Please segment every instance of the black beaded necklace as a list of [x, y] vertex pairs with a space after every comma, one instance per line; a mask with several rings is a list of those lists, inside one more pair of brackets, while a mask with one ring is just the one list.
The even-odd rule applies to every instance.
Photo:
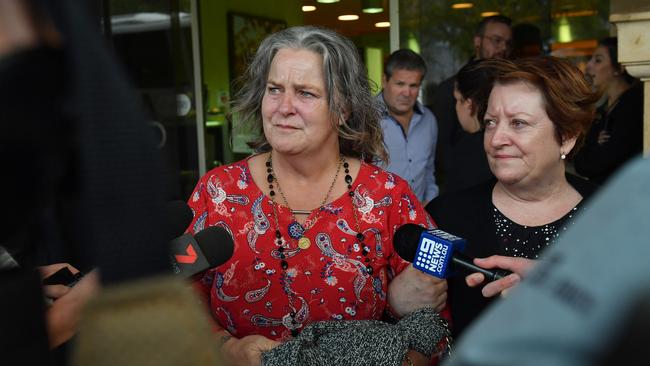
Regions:
[[[274, 183], [277, 186], [286, 206], [290, 209], [292, 220], [287, 229], [289, 236], [293, 239], [298, 241], [298, 248], [293, 249], [297, 251], [309, 249], [309, 239], [305, 238], [305, 233], [311, 226], [305, 228], [295, 219], [295, 214], [305, 214], [300, 210], [292, 210], [283, 194], [277, 178], [274, 173], [272, 161], [272, 155], [270, 152], [266, 162], [267, 178], [269, 190], [269, 195], [271, 199], [274, 219], [276, 225], [275, 238], [278, 253], [277, 258], [280, 259], [280, 265], [285, 274], [289, 266], [285, 250], [290, 249], [289, 241], [284, 241], [280, 229], [275, 198], [276, 196]], [[352, 187], [353, 180], [350, 174], [349, 164], [341, 154], [338, 168], [333, 181], [327, 194], [321, 205], [317, 210], [321, 210], [326, 203], [338, 177], [338, 173], [341, 166], [343, 166], [345, 174], [345, 182], [347, 186], [348, 194], [352, 202], [356, 233], [355, 237], [362, 252], [364, 259], [366, 274], [370, 276], [374, 271], [371, 264], [372, 260], [369, 256], [370, 249], [365, 243], [365, 236], [361, 231], [358, 215], [353, 198], [355, 193]], [[295, 316], [295, 312], [291, 310], [290, 315], [292, 324], [296, 324]], [[295, 337], [299, 333], [297, 329], [291, 329], [291, 334]], [[290, 305], [293, 303], [292, 294], [287, 293]]]

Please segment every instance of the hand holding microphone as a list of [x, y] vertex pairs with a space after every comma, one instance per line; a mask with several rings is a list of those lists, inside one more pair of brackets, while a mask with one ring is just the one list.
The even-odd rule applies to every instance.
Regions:
[[395, 249], [402, 258], [413, 263], [414, 267], [430, 275], [440, 278], [446, 278], [454, 273], [454, 269], [458, 268], [481, 273], [487, 281], [499, 280], [512, 273], [508, 271], [488, 269], [474, 264], [472, 259], [460, 253], [465, 246], [465, 240], [461, 238], [438, 229], [429, 230], [414, 224], [405, 224], [396, 231], [393, 241]]
[[47, 307], [46, 320], [50, 348], [54, 348], [69, 340], [76, 333], [82, 310], [88, 301], [96, 294], [100, 287], [97, 270], [93, 270], [84, 276], [74, 267], [66, 263], [56, 263], [38, 268], [43, 278], [43, 290], [47, 298], [51, 299]]
[[[481, 291], [484, 297], [491, 297], [500, 294], [505, 295], [509, 289], [513, 287], [523, 279], [527, 272], [533, 267], [536, 262], [532, 259], [494, 255], [486, 258], [477, 258], [473, 260], [475, 264], [484, 268], [503, 268], [511, 271], [514, 273], [495, 281], [493, 281], [484, 286]], [[465, 277], [466, 284], [471, 287], [475, 287], [485, 282], [485, 276], [481, 273], [473, 273]]]

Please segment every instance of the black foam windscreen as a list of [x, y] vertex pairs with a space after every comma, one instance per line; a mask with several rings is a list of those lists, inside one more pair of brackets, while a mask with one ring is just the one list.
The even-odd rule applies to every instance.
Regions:
[[401, 226], [396, 231], [393, 237], [393, 245], [395, 250], [400, 257], [409, 262], [413, 262], [414, 257], [418, 246], [421, 234], [426, 229], [418, 225], [409, 223]]
[[183, 234], [190, 224], [193, 218], [193, 214], [186, 202], [179, 200], [171, 201], [166, 203], [164, 208], [166, 217], [167, 225], [165, 229], [166, 234], [170, 240]]
[[197, 232], [194, 237], [209, 264], [210, 268], [218, 266], [229, 260], [232, 256], [234, 249], [234, 242], [232, 237], [229, 232], [222, 228], [217, 226], [213, 226]]

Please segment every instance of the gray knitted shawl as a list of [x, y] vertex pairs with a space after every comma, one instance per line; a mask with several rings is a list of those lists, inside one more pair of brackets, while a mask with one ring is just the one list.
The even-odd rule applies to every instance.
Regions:
[[396, 324], [391, 324], [376, 320], [328, 321], [315, 322], [309, 325], [296, 337], [267, 352], [262, 353], [262, 365], [267, 366], [294, 365], [311, 365], [315, 366], [326, 365], [401, 365], [408, 348], [430, 356], [440, 341], [447, 335], [447, 329], [437, 313], [432, 308], [424, 308], [407, 315]]

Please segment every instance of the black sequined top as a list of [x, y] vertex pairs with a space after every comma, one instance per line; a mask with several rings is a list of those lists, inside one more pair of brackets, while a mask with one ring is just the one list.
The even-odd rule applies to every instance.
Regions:
[[[492, 199], [493, 187], [498, 182], [494, 179], [464, 190], [440, 196], [430, 202], [426, 208], [441, 229], [468, 240], [463, 252], [468, 256], [484, 258], [493, 255], [505, 255], [535, 258], [549, 245], [553, 244], [566, 228], [571, 226], [576, 216], [587, 207], [588, 198], [596, 188], [589, 182], [571, 175], [567, 175], [567, 180], [582, 196], [583, 200], [563, 217], [556, 221], [542, 226], [528, 227], [516, 224], [495, 209]], [[454, 337], [460, 336], [464, 330], [496, 298], [485, 298], [481, 293], [481, 287], [469, 288], [464, 280], [467, 271], [448, 278], [448, 300], [451, 310]]]
[[560, 235], [564, 231], [574, 223], [572, 219], [575, 213], [579, 210], [580, 204], [578, 204], [561, 218], [553, 222], [539, 226], [527, 226], [516, 223], [505, 216], [493, 205], [493, 218], [497, 241], [501, 253], [507, 256], [519, 257], [523, 257], [531, 259], [537, 259], [542, 250], [553, 243]]

